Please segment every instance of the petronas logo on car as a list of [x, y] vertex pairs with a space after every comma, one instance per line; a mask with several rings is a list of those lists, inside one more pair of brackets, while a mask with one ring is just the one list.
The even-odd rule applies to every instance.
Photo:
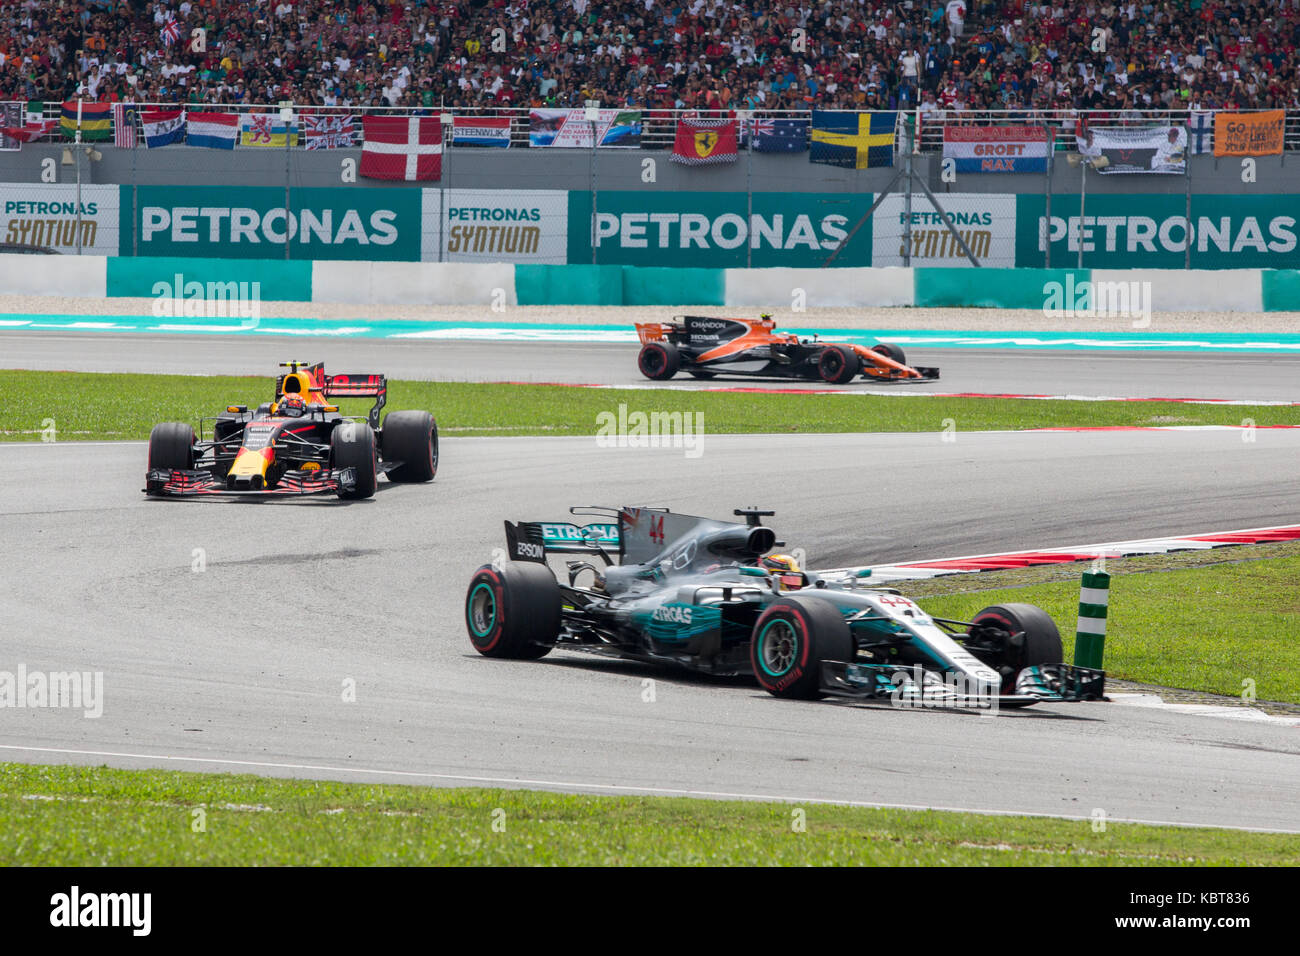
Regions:
[[678, 606], [667, 605], [656, 608], [651, 618], [655, 621], [688, 624], [692, 623], [692, 615], [691, 608], [686, 606]]

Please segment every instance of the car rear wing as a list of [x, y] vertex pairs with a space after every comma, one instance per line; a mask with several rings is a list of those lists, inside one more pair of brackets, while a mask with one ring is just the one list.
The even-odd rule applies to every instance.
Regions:
[[375, 398], [375, 403], [369, 412], [367, 418], [372, 428], [379, 428], [379, 413], [386, 404], [387, 380], [383, 374], [373, 373], [360, 374], [352, 373], [343, 373], [334, 375], [325, 375], [323, 394], [327, 399], [350, 398]]
[[636, 328], [639, 339], [642, 344], [670, 339], [673, 335], [681, 333], [681, 327], [670, 323], [655, 323], [635, 323]]
[[604, 557], [612, 562], [612, 554], [622, 555], [622, 540], [618, 524], [594, 523], [582, 526], [569, 522], [517, 522], [504, 521], [507, 546], [507, 554], [510, 559], [545, 563], [546, 554], [584, 554]]

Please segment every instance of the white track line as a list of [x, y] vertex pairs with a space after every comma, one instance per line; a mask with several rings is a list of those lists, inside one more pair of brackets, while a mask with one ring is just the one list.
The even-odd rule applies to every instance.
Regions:
[[[720, 800], [735, 800], [859, 807], [864, 808], [951, 812], [995, 816], [1019, 816], [1067, 820], [1092, 823], [1093, 816], [1043, 813], [1023, 810], [970, 808], [838, 800], [826, 798], [744, 793], [517, 778], [508, 778], [307, 764], [295, 764], [188, 756], [142, 754], [69, 749], [0, 745], [0, 750], [32, 753], [180, 762], [240, 767], [386, 776], [477, 784], [491, 784], [509, 787], [541, 787], [565, 791], [584, 790], [663, 796], [682, 796]], [[1206, 828], [1250, 832], [1300, 834], [1300, 830], [1258, 828], [1229, 825], [1108, 817], [1106, 822], [1186, 828]]]

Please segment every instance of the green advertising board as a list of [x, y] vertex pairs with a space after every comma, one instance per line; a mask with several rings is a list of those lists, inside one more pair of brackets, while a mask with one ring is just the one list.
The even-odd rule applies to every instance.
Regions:
[[283, 259], [288, 251], [288, 259], [419, 260], [421, 255], [421, 189], [297, 188], [290, 190], [287, 211], [284, 187], [171, 186], [122, 187], [123, 231], [120, 246], [122, 255]]
[[[568, 261], [572, 264], [587, 264], [709, 268], [768, 267], [821, 267], [872, 205], [872, 193], [752, 193], [752, 197], [743, 192], [660, 192], [630, 191], [569, 192]], [[872, 231], [868, 224], [856, 232], [832, 265], [844, 267], [871, 265]], [[596, 247], [593, 257], [593, 231]]]
[[[1191, 202], [1192, 237], [1189, 263], [1192, 269], [1244, 268], [1299, 268], [1300, 195], [1192, 195]], [[1083, 204], [1083, 268], [1184, 268], [1187, 263], [1186, 195], [1180, 194], [1088, 194]], [[1051, 265], [1058, 268], [1078, 265], [1080, 196], [1052, 196], [1050, 226], [1045, 221], [1045, 197], [1041, 195], [1017, 196], [1016, 266], [1041, 268], [1045, 262], [1044, 235], [1051, 237]]]

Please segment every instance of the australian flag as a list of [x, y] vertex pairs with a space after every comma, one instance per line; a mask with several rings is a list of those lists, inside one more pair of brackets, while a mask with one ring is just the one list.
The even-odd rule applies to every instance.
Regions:
[[751, 149], [758, 152], [800, 152], [808, 149], [808, 139], [809, 121], [802, 119], [756, 119], [751, 122], [750, 137]]

